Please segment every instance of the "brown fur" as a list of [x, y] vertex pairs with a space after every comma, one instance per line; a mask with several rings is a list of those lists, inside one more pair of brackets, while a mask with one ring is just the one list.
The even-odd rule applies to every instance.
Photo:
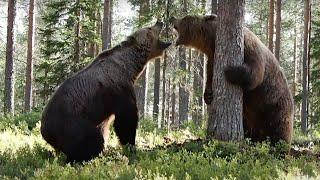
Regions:
[[163, 24], [158, 22], [154, 27], [140, 29], [119, 45], [110, 50], [105, 51], [98, 55], [94, 61], [88, 66], [63, 82], [54, 94], [48, 103], [42, 115], [41, 124], [41, 133], [44, 139], [57, 150], [61, 151], [67, 155], [67, 161], [71, 162], [75, 161], [79, 162], [89, 160], [98, 155], [103, 149], [111, 119], [110, 116], [115, 115], [114, 126], [115, 132], [119, 139], [121, 145], [135, 145], [136, 130], [138, 123], [138, 113], [133, 85], [146, 64], [151, 59], [161, 55], [165, 48], [171, 44], [159, 41], [159, 34]]
[[[258, 37], [248, 29], [244, 27], [244, 45], [245, 54], [243, 66], [229, 67], [225, 68], [225, 74], [226, 78], [230, 83], [241, 86], [244, 91], [244, 122], [245, 136], [257, 141], [266, 140], [268, 137], [273, 142], [284, 140], [289, 143], [291, 142], [293, 127], [293, 111], [294, 113], [293, 99], [284, 74], [280, 67], [279, 63], [275, 57], [264, 44], [260, 41]], [[210, 104], [212, 100], [212, 72], [215, 49], [216, 30], [218, 25], [215, 15], [201, 17], [195, 16], [187, 16], [181, 19], [170, 18], [172, 23], [179, 34], [176, 44], [190, 46], [198, 49], [208, 56], [207, 77], [206, 88], [204, 96], [206, 104]]]

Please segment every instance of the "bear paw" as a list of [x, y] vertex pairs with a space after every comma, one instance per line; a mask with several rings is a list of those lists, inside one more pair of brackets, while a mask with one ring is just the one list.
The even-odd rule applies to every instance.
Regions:
[[248, 86], [249, 80], [249, 75], [245, 67], [238, 66], [238, 67], [233, 66], [229, 66], [225, 68], [224, 72], [226, 80], [232, 84], [241, 86], [242, 88], [246, 88]]

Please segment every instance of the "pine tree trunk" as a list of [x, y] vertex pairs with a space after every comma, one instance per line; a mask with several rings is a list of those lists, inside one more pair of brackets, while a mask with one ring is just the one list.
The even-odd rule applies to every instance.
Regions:
[[294, 36], [293, 34], [294, 38], [293, 36], [294, 41], [293, 46], [293, 54], [294, 70], [294, 80], [292, 88], [292, 93], [294, 97], [296, 94], [296, 89], [298, 81], [297, 78], [298, 80], [297, 73], [298, 66], [297, 55], [297, 30], [295, 26], [294, 28]]
[[214, 101], [212, 101], [211, 111], [212, 115], [208, 121], [208, 137], [212, 136], [217, 139], [222, 140], [230, 141], [243, 139], [243, 109], [242, 105], [243, 101], [242, 97], [243, 97], [242, 89], [240, 87], [232, 85], [228, 82], [226, 82], [224, 75], [224, 69], [228, 66], [240, 66], [243, 64], [244, 54], [244, 37], [243, 32], [244, 10], [244, 0], [226, 0], [218, 4], [218, 10], [219, 24], [217, 30], [216, 48], [213, 69], [213, 82], [212, 86], [216, 87], [213, 93]]
[[217, 14], [217, 10], [218, 4], [217, 0], [211, 0], [211, 14]]
[[76, 3], [77, 8], [75, 16], [76, 16], [76, 20], [74, 28], [75, 35], [74, 44], [74, 66], [73, 72], [75, 72], [79, 70], [80, 68], [80, 0], [77, 0]]
[[105, 0], [104, 3], [104, 11], [103, 15], [102, 32], [102, 50], [105, 50], [109, 48], [109, 38], [110, 40], [109, 33], [110, 19], [109, 20], [110, 16], [110, 8], [111, 10], [110, 4], [110, 0]]
[[112, 46], [112, 32], [113, 16], [113, 0], [110, 0], [109, 12], [109, 16], [108, 21], [109, 19], [108, 30], [108, 34], [107, 38], [108, 38], [107, 40], [108, 48], [111, 48]]
[[5, 80], [4, 99], [5, 103], [4, 104], [4, 113], [14, 115], [14, 65], [13, 54], [14, 34], [14, 21], [16, 13], [15, 11], [16, 7], [16, 0], [8, 0], [8, 9], [7, 30], [7, 35], [6, 54], [5, 75]]
[[275, 55], [278, 61], [280, 61], [280, 55], [281, 39], [281, 7], [282, 5], [281, 0], [277, 0], [276, 5], [276, 9], [277, 13], [276, 18], [276, 32], [275, 49]]
[[269, 33], [268, 36], [268, 47], [271, 52], [273, 52], [273, 46], [274, 30], [274, 8], [275, 0], [270, 0], [269, 3], [269, 16], [268, 33]]
[[181, 125], [184, 121], [188, 120], [188, 98], [187, 85], [186, 74], [187, 70], [186, 53], [186, 49], [182, 47], [179, 47], [179, 68], [182, 72], [183, 71], [181, 79], [180, 77], [179, 90], [179, 122]]
[[[144, 118], [147, 99], [147, 92], [148, 86], [147, 88], [148, 83], [147, 78], [148, 80], [148, 67], [147, 65], [144, 71], [143, 71], [138, 80], [135, 86], [135, 90], [137, 99], [137, 104], [139, 112], [139, 116], [142, 118]], [[149, 10], [149, 1], [143, 0], [145, 1], [141, 1], [139, 15], [139, 24], [141, 25], [143, 21], [144, 22], [146, 17], [145, 17]]]
[[308, 55], [309, 43], [309, 38], [310, 14], [310, 0], [305, 0], [304, 19], [304, 39], [303, 52], [302, 81], [302, 89], [303, 87], [302, 96], [301, 116], [301, 129], [303, 133], [303, 134], [307, 134], [308, 114], [307, 115], [308, 109], [307, 111], [308, 105], [307, 107], [308, 101], [308, 75], [308, 68], [309, 70], [308, 63], [308, 59], [309, 53]]
[[[96, 15], [97, 15], [96, 28], [96, 33], [98, 37], [101, 37], [101, 33], [102, 35], [101, 31], [102, 27], [101, 29], [102, 22], [101, 24], [101, 17], [100, 12], [101, 11], [97, 10]], [[95, 45], [95, 54], [98, 55], [100, 51], [100, 46], [98, 42], [96, 42]]]
[[30, 0], [29, 5], [29, 11], [28, 20], [29, 24], [28, 31], [28, 41], [27, 60], [26, 75], [25, 94], [24, 112], [28, 112], [31, 110], [32, 106], [32, 100], [33, 94], [32, 90], [33, 74], [33, 44], [34, 40], [33, 36], [34, 28], [33, 24], [34, 22], [34, 0]]
[[153, 110], [153, 118], [155, 122], [158, 122], [159, 111], [160, 93], [160, 60], [159, 58], [155, 60], [154, 71], [154, 93]]

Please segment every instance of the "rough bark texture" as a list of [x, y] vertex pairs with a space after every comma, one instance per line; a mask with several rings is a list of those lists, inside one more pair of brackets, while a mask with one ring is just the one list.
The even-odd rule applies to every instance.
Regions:
[[34, 28], [33, 24], [34, 20], [34, 0], [30, 0], [29, 5], [29, 15], [28, 20], [29, 24], [28, 31], [28, 39], [27, 60], [26, 75], [25, 94], [25, 99], [24, 110], [25, 112], [29, 112], [31, 110], [32, 106], [32, 93], [33, 71], [33, 44], [34, 40], [33, 36]]
[[158, 60], [155, 60], [154, 75], [154, 93], [153, 110], [153, 118], [155, 122], [158, 122], [159, 111], [160, 93], [160, 59], [156, 59]]
[[272, 53], [273, 51], [273, 45], [274, 29], [274, 6], [275, 2], [274, 0], [270, 0], [269, 3], [269, 15], [268, 34], [269, 32], [268, 37], [268, 47]]
[[110, 24], [109, 20], [110, 14], [110, 0], [105, 0], [104, 3], [104, 11], [103, 16], [102, 33], [102, 50], [108, 49], [109, 48], [108, 44], [109, 46], [109, 36], [108, 38], [109, 32], [108, 34]]
[[181, 124], [188, 119], [188, 99], [187, 84], [186, 75], [187, 67], [186, 56], [186, 52], [185, 48], [181, 47], [179, 47], [179, 68], [182, 72], [183, 71], [181, 79], [180, 77], [179, 92], [179, 123]]
[[196, 122], [197, 126], [201, 124], [202, 116], [202, 108], [203, 102], [202, 98], [203, 94], [203, 85], [202, 87], [203, 81], [203, 68], [202, 64], [203, 60], [203, 54], [196, 51], [194, 51], [193, 54], [194, 63], [193, 74], [194, 77], [193, 82], [193, 107], [194, 107], [192, 115], [192, 119]]
[[281, 39], [281, 7], [282, 5], [281, 0], [277, 0], [276, 5], [277, 5], [276, 8], [277, 13], [276, 18], [276, 32], [275, 49], [275, 55], [278, 61], [280, 61], [280, 55]]
[[15, 10], [16, 0], [9, 0], [8, 3], [8, 9], [7, 30], [7, 34], [6, 55], [5, 76], [4, 102], [5, 100], [4, 106], [4, 110], [5, 114], [10, 114], [14, 115], [14, 66], [13, 53], [14, 33], [14, 28], [13, 30], [15, 15]]
[[310, 16], [310, 0], [305, 0], [304, 19], [304, 34], [303, 53], [303, 60], [302, 79], [302, 89], [303, 87], [302, 96], [301, 116], [301, 124], [302, 122], [301, 129], [304, 134], [308, 133], [307, 132], [308, 116], [308, 114], [307, 116], [308, 92], [308, 59], [309, 53], [308, 55], [309, 40], [309, 36]]
[[224, 76], [224, 69], [228, 66], [239, 66], [243, 64], [244, 54], [244, 37], [243, 32], [244, 10], [244, 0], [226, 0], [218, 4], [218, 10], [219, 24], [217, 30], [216, 48], [213, 69], [213, 82], [212, 86], [217, 88], [213, 88], [213, 98], [211, 110], [212, 115], [208, 121], [208, 136], [212, 136], [217, 139], [230, 141], [237, 140], [242, 140], [244, 136], [243, 133], [243, 109], [242, 105], [243, 101], [243, 95], [241, 87], [234, 86], [227, 82]]

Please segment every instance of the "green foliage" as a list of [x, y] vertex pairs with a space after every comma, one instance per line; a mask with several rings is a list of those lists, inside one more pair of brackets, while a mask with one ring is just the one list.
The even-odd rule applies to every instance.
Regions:
[[[269, 142], [253, 144], [249, 141], [238, 143], [229, 143], [214, 141], [210, 141], [191, 138], [191, 132], [186, 129], [182, 129], [165, 134], [152, 130], [153, 126], [150, 120], [140, 121], [140, 127], [137, 140], [137, 148], [130, 153], [120, 150], [119, 146], [112, 147], [108, 145], [103, 153], [97, 158], [87, 163], [70, 165], [65, 163], [65, 157], [61, 154], [56, 155], [50, 147], [44, 142], [39, 133], [39, 126], [34, 127], [30, 134], [29, 129], [22, 128], [25, 125], [12, 123], [21, 130], [15, 130], [10, 127], [5, 130], [0, 130], [0, 179], [76, 179], [211, 179], [273, 179], [278, 178], [282, 179], [293, 178], [319, 178], [320, 163], [316, 158], [316, 151], [306, 154], [302, 154], [293, 156], [284, 154], [288, 149], [287, 144], [280, 143], [275, 146], [270, 146]], [[31, 115], [22, 115], [16, 118], [9, 118], [12, 122], [23, 121], [29, 123], [31, 128], [38, 117], [34, 114], [34, 120], [31, 120]], [[1, 125], [7, 123], [4, 121], [0, 121]], [[158, 139], [161, 141], [153, 141], [150, 139]], [[7, 144], [8, 140], [14, 144]]]
[[[47, 98], [61, 82], [67, 78], [72, 73], [84, 67], [92, 58], [88, 53], [88, 44], [101, 43], [96, 32], [96, 23], [101, 10], [101, 2], [97, 0], [91, 1], [86, 0], [78, 1], [74, 0], [70, 1], [65, 0], [61, 1], [56, 0], [54, 1], [45, 1], [44, 10], [40, 11], [42, 22], [41, 28], [39, 28], [41, 50], [42, 58], [40, 63], [36, 66], [37, 74], [36, 80], [41, 85], [39, 91], [40, 97], [47, 99]], [[76, 42], [79, 41], [79, 52], [76, 52]], [[79, 25], [79, 36], [76, 35], [77, 27], [77, 22]], [[79, 55], [79, 59], [77, 59], [76, 55]]]

